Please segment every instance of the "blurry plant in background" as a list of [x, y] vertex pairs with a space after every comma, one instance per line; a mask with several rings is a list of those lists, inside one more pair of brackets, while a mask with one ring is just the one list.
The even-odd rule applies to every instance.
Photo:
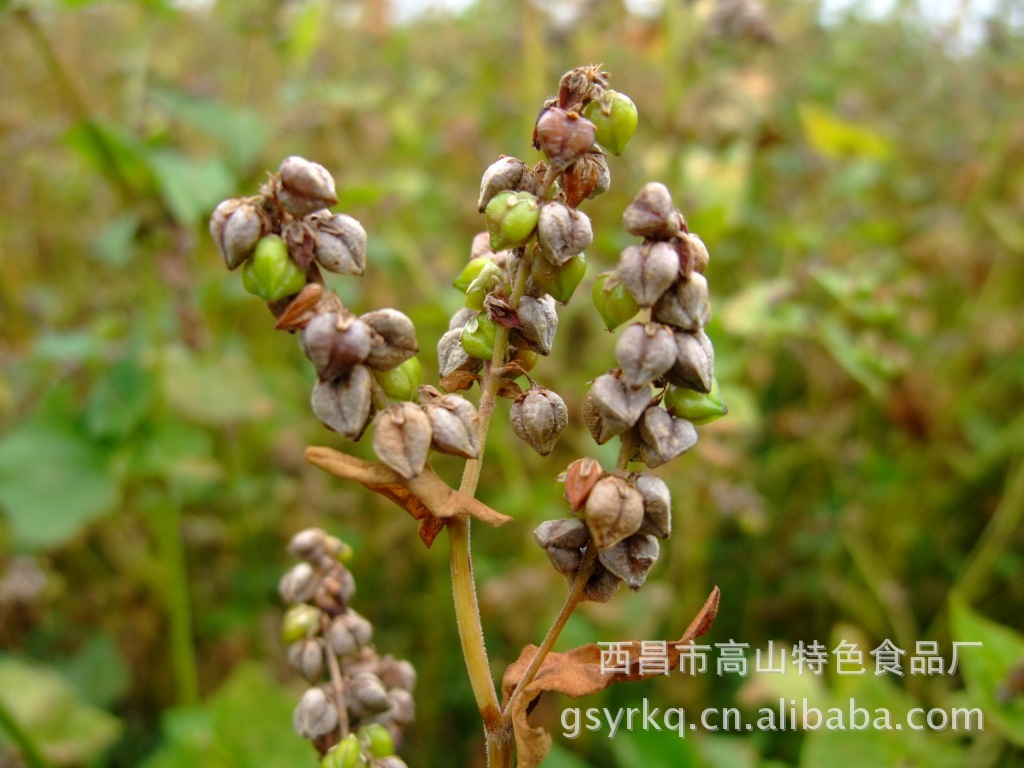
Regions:
[[[370, 230], [370, 273], [344, 303], [401, 307], [425, 338], [438, 338], [460, 299], [451, 290], [430, 304], [413, 287], [448, 285], [480, 220], [472, 206], [482, 166], [523, 143], [551, 80], [577, 61], [602, 61], [640, 108], [636, 153], [588, 215], [614, 221], [646, 179], [663, 180], [714, 254], [716, 372], [731, 412], [666, 479], [677, 502], [676, 535], [661, 554], [663, 577], [630, 600], [578, 612], [562, 642], [660, 637], [717, 582], [726, 605], [710, 641], [741, 640], [752, 648], [845, 636], [912, 649], [917, 641], [984, 641], [986, 650], [953, 676], [910, 676], [872, 692], [896, 706], [978, 702], [987, 713], [985, 732], [972, 734], [699, 734], [683, 743], [653, 734], [559, 741], [544, 765], [817, 765], [823, 751], [832, 763], [1009, 766], [1020, 762], [1021, 702], [1011, 682], [1021, 651], [1022, 370], [1022, 125], [1020, 4], [1002, 3], [977, 47], [953, 51], [906, 3], [898, 16], [866, 21], [849, 14], [821, 24], [814, 4], [769, 3], [745, 25], [710, 4], [649, 6], [650, 16], [596, 1], [570, 21], [535, 5], [479, 1], [458, 17], [426, 16], [392, 25], [382, 3], [297, 2], [278, 6], [225, 1], [193, 9], [153, 3], [5, 3], [0, 14], [0, 339], [0, 501], [5, 517], [0, 595], [0, 701], [46, 760], [64, 764], [261, 765], [308, 760], [308, 747], [290, 732], [294, 696], [278, 645], [276, 584], [290, 535], [311, 525], [341, 532], [359, 554], [349, 565], [363, 593], [393, 596], [372, 606], [377, 643], [420, 669], [418, 722], [406, 744], [417, 765], [473, 764], [478, 718], [453, 648], [446, 563], [408, 544], [405, 524], [367, 495], [330, 483], [295, 459], [319, 433], [296, 394], [310, 386], [305, 361], [289, 339], [257, 332], [266, 313], [224, 282], [202, 223], [220, 198], [260, 185], [280, 157], [302, 153], [344, 176], [340, 204]], [[510, 662], [555, 611], [544, 553], [507, 572], [508, 540], [479, 532], [477, 571], [492, 657]], [[525, 553], [535, 524], [561, 514], [530, 453], [499, 439], [480, 497], [515, 517]], [[674, 677], [594, 698], [603, 706], [632, 706], [645, 694], [666, 705], [722, 705], [758, 699], [751, 680]], [[600, 320], [580, 301], [561, 317], [562, 348], [543, 363], [547, 375], [599, 376], [611, 346], [588, 331]], [[597, 232], [587, 260], [610, 269], [628, 237], [612, 228]], [[588, 435], [576, 419], [554, 452], [580, 456]], [[834, 678], [822, 696], [850, 695]]]

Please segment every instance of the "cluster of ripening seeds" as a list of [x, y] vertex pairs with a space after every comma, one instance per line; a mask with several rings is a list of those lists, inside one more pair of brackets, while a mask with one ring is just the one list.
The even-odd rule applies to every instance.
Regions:
[[280, 595], [290, 606], [283, 620], [282, 639], [288, 644], [287, 659], [312, 685], [301, 698], [292, 716], [295, 731], [312, 742], [322, 756], [321, 768], [403, 768], [406, 764], [394, 754], [403, 727], [414, 722], [414, 705], [411, 693], [416, 681], [416, 671], [408, 661], [380, 655], [370, 643], [374, 626], [348, 605], [355, 591], [355, 581], [342, 562], [350, 554], [346, 544], [314, 527], [293, 536], [288, 551], [301, 561], [284, 574], [279, 584]]

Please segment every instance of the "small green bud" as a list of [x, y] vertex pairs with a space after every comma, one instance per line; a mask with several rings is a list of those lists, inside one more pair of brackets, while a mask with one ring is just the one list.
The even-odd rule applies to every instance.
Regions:
[[580, 253], [558, 267], [545, 258], [535, 258], [532, 265], [531, 276], [536, 285], [549, 294], [557, 301], [564, 304], [568, 302], [585, 275], [586, 269], [586, 262], [585, 255]]
[[395, 747], [393, 738], [388, 728], [380, 723], [371, 723], [359, 729], [358, 737], [363, 746], [374, 758], [391, 756], [395, 754]]
[[485, 257], [478, 257], [470, 260], [453, 283], [454, 287], [461, 292], [465, 293], [473, 281], [485, 267], [489, 263], [493, 263], [492, 259]]
[[464, 327], [461, 333], [460, 340], [462, 346], [466, 353], [472, 357], [484, 360], [489, 360], [493, 357], [496, 329], [495, 323], [487, 317], [478, 315], [470, 319]]
[[282, 623], [282, 639], [284, 643], [289, 644], [301, 639], [315, 635], [320, 628], [321, 610], [310, 605], [302, 604], [291, 608], [285, 613]]
[[485, 298], [502, 280], [502, 272], [496, 263], [488, 261], [468, 287], [466, 291], [466, 308], [479, 311], [483, 309], [483, 302]]
[[421, 373], [421, 367], [417, 357], [412, 357], [395, 367], [384, 371], [373, 370], [373, 373], [386, 395], [393, 400], [412, 400], [420, 383]]
[[721, 398], [717, 379], [712, 378], [712, 387], [708, 393], [701, 393], [685, 387], [670, 386], [665, 394], [663, 402], [665, 406], [677, 416], [697, 425], [707, 424], [727, 414], [728, 409]]
[[289, 255], [287, 246], [282, 238], [276, 235], [267, 235], [260, 240], [251, 259], [246, 262], [243, 268], [243, 284], [246, 290], [268, 302], [276, 301], [299, 292], [306, 284], [306, 274]]
[[527, 192], [515, 192], [508, 191], [497, 194], [485, 207], [485, 217], [492, 250], [497, 251], [516, 248], [526, 244], [533, 235], [539, 219], [540, 211], [537, 199], [534, 195]]
[[598, 99], [590, 102], [583, 110], [583, 115], [594, 124], [597, 143], [615, 155], [620, 155], [637, 128], [638, 122], [638, 114], [635, 104], [624, 94], [609, 89]]
[[362, 755], [359, 740], [353, 732], [346, 737], [328, 751], [321, 760], [321, 768], [365, 768], [367, 761]]
[[594, 285], [592, 296], [594, 304], [606, 327], [610, 331], [632, 318], [639, 311], [639, 307], [624, 285], [616, 280], [611, 287], [606, 287], [612, 272], [599, 275]]

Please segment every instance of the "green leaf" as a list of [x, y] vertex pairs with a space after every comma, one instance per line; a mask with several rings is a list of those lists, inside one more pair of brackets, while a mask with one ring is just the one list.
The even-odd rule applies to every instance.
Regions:
[[813, 326], [809, 309], [795, 298], [795, 285], [787, 277], [753, 283], [727, 300], [720, 314], [723, 327], [731, 334], [743, 337], [763, 338], [795, 336], [802, 337], [811, 333]]
[[122, 441], [137, 428], [153, 404], [155, 389], [152, 374], [140, 366], [136, 357], [129, 355], [109, 369], [94, 387], [91, 393], [85, 414], [85, 425], [94, 436]]
[[1024, 663], [1024, 636], [1010, 628], [1000, 625], [972, 611], [961, 600], [950, 600], [950, 618], [953, 640], [961, 642], [982, 642], [982, 647], [964, 647], [959, 650], [959, 665], [971, 703], [985, 712], [985, 724], [994, 726], [1006, 739], [1024, 749], [1024, 698], [1020, 694], [1008, 698], [1000, 695], [1011, 674], [1019, 671]]
[[60, 673], [66, 677], [83, 700], [94, 705], [104, 707], [113, 706], [125, 692], [130, 682], [130, 673], [113, 639], [105, 634], [97, 633], [92, 635], [76, 655], [60, 662], [56, 666]]
[[[79, 700], [71, 686], [53, 669], [37, 666], [12, 658], [0, 660], [0, 699], [16, 721], [49, 760], [61, 764], [84, 764], [96, 758], [120, 736], [121, 724], [117, 718], [104, 711]], [[4, 743], [4, 736], [0, 731], [0, 744]]]
[[65, 387], [52, 391], [34, 414], [11, 431], [0, 443], [0, 505], [7, 515], [16, 545], [30, 550], [56, 547], [71, 539], [90, 523], [112, 510], [117, 503], [120, 491], [119, 483], [112, 474], [109, 453], [90, 439], [76, 425], [69, 389]]
[[259, 384], [259, 375], [247, 358], [237, 354], [229, 354], [210, 359], [198, 358], [181, 346], [167, 351], [164, 367], [164, 392], [172, 408], [181, 415], [197, 423], [208, 426], [221, 426], [266, 418], [274, 409], [274, 403]]
[[[685, 736], [681, 738], [677, 732], [668, 730], [657, 731], [653, 730], [632, 732], [620, 732], [611, 744], [618, 766], [645, 766], [649, 768], [705, 768], [709, 765], [701, 758], [693, 739], [689, 738], [692, 733], [689, 729], [689, 721], [685, 721]], [[657, 721], [663, 728], [664, 707], [657, 717]]]

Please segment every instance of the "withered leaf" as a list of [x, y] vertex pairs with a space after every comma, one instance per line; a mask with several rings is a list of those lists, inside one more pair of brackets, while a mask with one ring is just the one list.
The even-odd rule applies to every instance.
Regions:
[[456, 370], [443, 377], [440, 382], [440, 387], [444, 390], [449, 393], [471, 389], [474, 383], [482, 380], [480, 375], [470, 371], [460, 370]]
[[496, 393], [497, 396], [509, 399], [514, 399], [522, 395], [522, 389], [516, 382], [510, 379], [502, 379], [499, 384]]
[[[638, 680], [661, 674], [661, 670], [644, 675], [640, 673], [639, 664], [641, 645], [639, 640], [625, 646], [630, 659], [629, 672], [601, 672], [601, 648], [596, 644], [588, 644], [563, 653], [551, 652], [545, 659], [535, 677], [515, 700], [512, 713], [519, 768], [536, 768], [551, 749], [551, 736], [542, 728], [529, 726], [529, 714], [538, 697], [547, 690], [578, 698], [596, 693], [616, 683]], [[677, 646], [686, 645], [709, 630], [718, 611], [720, 592], [716, 586], [696, 616], [679, 639], [666, 643], [669, 669], [678, 667], [680, 654]], [[507, 668], [502, 681], [503, 701], [508, 702], [534, 657], [537, 647], [530, 644], [524, 648], [518, 660]]]
[[483, 299], [483, 308], [489, 318], [499, 325], [510, 329], [522, 327], [522, 322], [518, 311], [508, 301], [500, 292], [492, 292]]
[[565, 486], [564, 495], [569, 502], [573, 512], [577, 512], [582, 509], [591, 490], [597, 482], [606, 474], [598, 461], [588, 456], [571, 462], [565, 474]]

